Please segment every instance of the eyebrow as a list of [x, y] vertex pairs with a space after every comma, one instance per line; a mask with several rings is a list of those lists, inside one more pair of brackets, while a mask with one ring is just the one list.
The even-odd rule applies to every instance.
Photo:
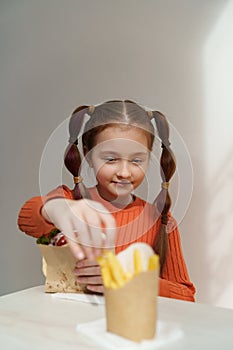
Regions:
[[[102, 155], [102, 156], [110, 154], [116, 156], [122, 155], [120, 153], [110, 150], [108, 151], [103, 151], [99, 153]], [[133, 153], [130, 155], [131, 157], [134, 156], [134, 157], [139, 156], [137, 157], [142, 156], [147, 156], [148, 152], [144, 151], [146, 152], [139, 152]]]

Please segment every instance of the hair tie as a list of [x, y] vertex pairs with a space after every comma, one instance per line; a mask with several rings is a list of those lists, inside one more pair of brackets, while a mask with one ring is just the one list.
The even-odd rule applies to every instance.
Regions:
[[168, 182], [162, 182], [161, 186], [162, 186], [163, 189], [168, 190], [170, 183]]
[[161, 147], [162, 148], [169, 148], [171, 144], [168, 140], [167, 142], [163, 143], [165, 142], [162, 142]]
[[76, 176], [78, 177], [74, 176], [73, 179], [75, 184], [77, 184], [81, 182], [82, 182], [83, 179], [82, 176]]
[[90, 115], [94, 113], [95, 107], [96, 106], [92, 105], [90, 106], [89, 106], [88, 110], [88, 114], [90, 114]]
[[151, 120], [153, 117], [153, 111], [149, 110], [148, 109], [147, 113]]
[[164, 213], [161, 218], [161, 221], [163, 225], [167, 226], [168, 220], [168, 215], [164, 215]]

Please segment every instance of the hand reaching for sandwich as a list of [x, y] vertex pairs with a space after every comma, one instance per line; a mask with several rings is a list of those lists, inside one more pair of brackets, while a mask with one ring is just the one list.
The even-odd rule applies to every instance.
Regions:
[[109, 248], [114, 246], [115, 238], [115, 221], [113, 217], [104, 206], [97, 202], [85, 199], [75, 200], [60, 198], [55, 198], [46, 202], [42, 209], [42, 216], [48, 221], [54, 224], [56, 228], [60, 230], [66, 237], [72, 253], [77, 260], [81, 260], [85, 258], [93, 261], [101, 252], [102, 248]]

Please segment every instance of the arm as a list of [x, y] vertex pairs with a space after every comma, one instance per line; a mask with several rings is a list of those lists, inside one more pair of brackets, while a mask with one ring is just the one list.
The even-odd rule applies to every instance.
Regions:
[[54, 225], [43, 217], [42, 212], [41, 212], [44, 205], [49, 199], [56, 198], [64, 198], [71, 199], [73, 198], [72, 191], [68, 187], [64, 186], [60, 186], [52, 191], [46, 196], [42, 197], [40, 196], [34, 197], [28, 200], [22, 207], [19, 213], [18, 219], [18, 223], [19, 229], [27, 234], [36, 238], [40, 237], [49, 233], [54, 227]]
[[95, 256], [100, 254], [102, 246], [113, 246], [115, 238], [115, 221], [113, 217], [101, 204], [91, 200], [86, 199], [74, 200], [71, 192], [67, 187], [63, 186], [51, 192], [46, 197], [35, 197], [25, 203], [19, 214], [18, 224], [20, 229], [30, 235], [35, 237], [39, 237], [44, 234], [47, 234], [55, 227], [65, 234], [72, 253], [79, 260], [86, 257], [93, 260]]
[[[168, 244], [169, 246], [167, 259], [165, 264], [161, 275], [159, 281], [159, 295], [162, 296], [167, 297], [189, 301], [195, 301], [194, 297], [195, 291], [194, 285], [190, 281], [187, 269], [182, 252], [179, 232], [176, 226], [168, 235]], [[172, 220], [174, 225], [174, 219]]]

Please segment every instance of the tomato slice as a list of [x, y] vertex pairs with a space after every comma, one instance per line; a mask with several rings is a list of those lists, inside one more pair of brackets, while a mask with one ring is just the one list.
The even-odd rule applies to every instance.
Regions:
[[56, 241], [55, 245], [57, 246], [61, 246], [66, 244], [67, 242], [66, 238], [64, 235], [62, 236]]

